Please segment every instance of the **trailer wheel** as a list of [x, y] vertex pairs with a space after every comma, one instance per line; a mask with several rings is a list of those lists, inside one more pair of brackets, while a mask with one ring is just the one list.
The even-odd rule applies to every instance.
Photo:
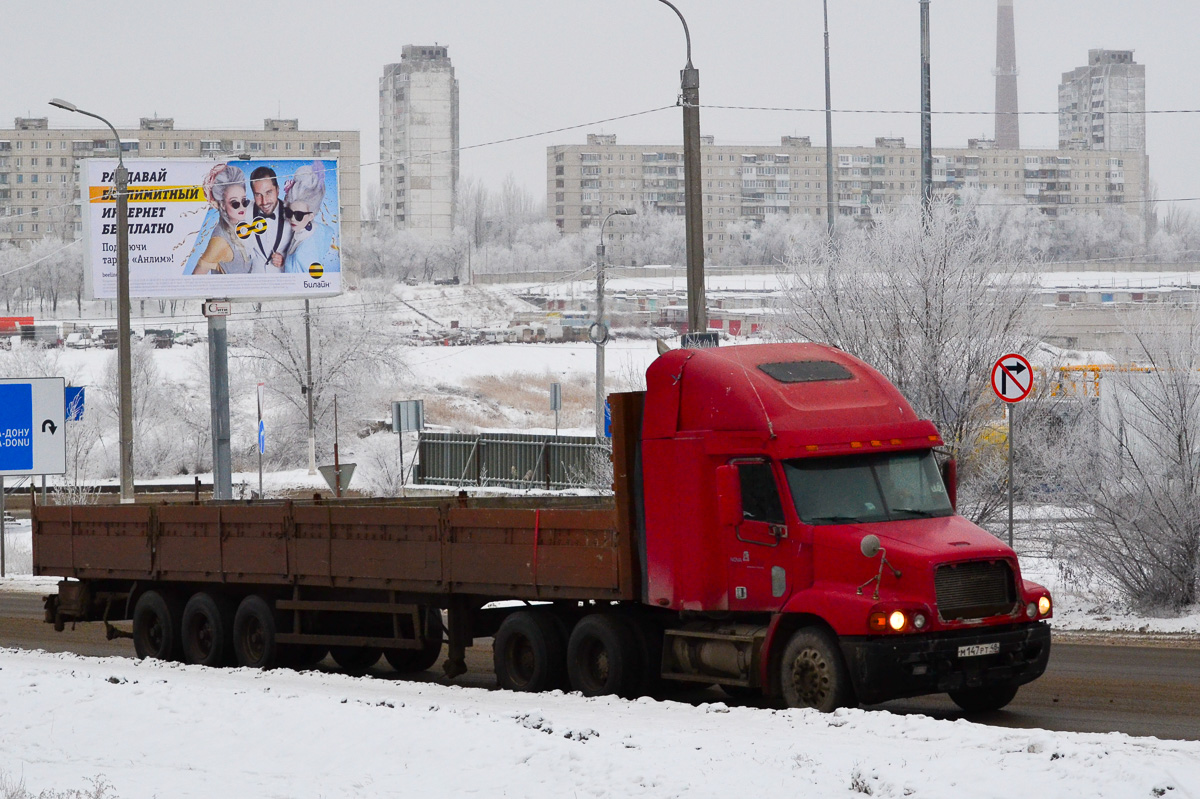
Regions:
[[642, 676], [641, 660], [634, 634], [625, 620], [614, 614], [597, 614], [586, 616], [575, 627], [568, 642], [567, 665], [571, 687], [586, 696], [609, 695], [630, 696], [635, 693]]
[[1015, 697], [1018, 691], [1018, 686], [994, 686], [981, 688], [967, 689], [949, 692], [950, 698], [967, 713], [981, 713], [999, 710], [1009, 704]]
[[184, 608], [182, 618], [182, 649], [185, 661], [192, 664], [219, 667], [231, 664], [235, 659], [233, 653], [233, 629], [234, 609], [230, 601], [222, 597], [215, 597], [205, 592], [198, 592], [190, 598]]
[[171, 593], [151, 590], [143, 593], [136, 603], [133, 618], [133, 637], [136, 656], [141, 659], [150, 658], [168, 661], [179, 660], [182, 653], [181, 634], [181, 619], [183, 612], [179, 599]]
[[330, 647], [330, 654], [338, 666], [344, 671], [351, 674], [362, 674], [366, 672], [377, 663], [381, 656], [381, 650], [367, 647], [340, 646]]
[[269, 669], [278, 664], [280, 648], [276, 641], [277, 627], [275, 615], [271, 606], [264, 598], [258, 595], [250, 595], [243, 599], [239, 605], [234, 618], [233, 631], [233, 644], [238, 663], [243, 667]]
[[402, 674], [411, 674], [423, 672], [431, 668], [440, 657], [443, 643], [443, 633], [440, 610], [431, 607], [425, 610], [424, 646], [419, 649], [407, 649], [385, 650], [384, 656], [393, 669]]
[[493, 645], [494, 668], [499, 686], [507, 690], [527, 692], [540, 692], [564, 687], [566, 674], [565, 637], [557, 620], [550, 613], [524, 610], [512, 613], [504, 620], [496, 634]]
[[813, 708], [827, 713], [853, 703], [853, 694], [848, 671], [836, 642], [830, 634], [820, 628], [805, 628], [796, 632], [789, 641], [783, 653], [778, 674], [780, 693], [787, 708]]

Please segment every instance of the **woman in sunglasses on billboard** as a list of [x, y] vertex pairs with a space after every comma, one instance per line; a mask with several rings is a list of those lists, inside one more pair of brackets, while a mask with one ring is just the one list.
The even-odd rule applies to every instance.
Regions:
[[238, 235], [239, 224], [244, 231], [252, 217], [252, 200], [248, 195], [245, 182], [245, 174], [240, 168], [227, 164], [219, 164], [212, 169], [204, 180], [203, 187], [210, 205], [218, 211], [219, 220], [210, 238], [207, 248], [196, 264], [193, 274], [227, 274], [248, 273], [251, 269], [251, 252], [247, 238]]
[[324, 166], [317, 160], [312, 164], [299, 167], [285, 186], [285, 202], [284, 215], [291, 227], [292, 237], [284, 263], [284, 273], [304, 273], [318, 278], [323, 273], [340, 271], [333, 228], [318, 220], [326, 189]]

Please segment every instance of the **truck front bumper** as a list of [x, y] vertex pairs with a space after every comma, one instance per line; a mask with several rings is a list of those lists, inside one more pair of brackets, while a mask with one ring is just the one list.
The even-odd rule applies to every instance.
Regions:
[[849, 637], [841, 639], [841, 646], [859, 701], [865, 705], [901, 698], [973, 688], [1025, 684], [1042, 675], [1048, 663], [1050, 648], [1050, 628], [1044, 621], [1006, 626], [908, 636]]

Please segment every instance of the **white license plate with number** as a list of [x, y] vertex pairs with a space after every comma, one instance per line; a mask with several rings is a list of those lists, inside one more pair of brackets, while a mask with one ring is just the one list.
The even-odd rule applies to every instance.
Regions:
[[962, 658], [982, 656], [996, 654], [999, 652], [999, 642], [992, 643], [962, 646], [958, 647], [958, 657]]

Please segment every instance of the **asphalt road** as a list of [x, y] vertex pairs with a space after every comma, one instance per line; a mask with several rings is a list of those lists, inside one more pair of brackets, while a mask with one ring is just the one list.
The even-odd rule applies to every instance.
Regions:
[[[1200, 638], [1055, 634], [1047, 674], [1021, 690], [1014, 702], [1002, 711], [977, 716], [972, 720], [996, 726], [1083, 732], [1115, 732], [1168, 739], [1200, 740]], [[0, 591], [0, 646], [61, 652], [68, 651], [90, 656], [133, 656], [132, 642], [127, 639], [106, 640], [103, 625], [91, 622], [57, 633], [42, 620], [42, 606], [39, 594]], [[955, 719], [964, 716], [949, 698], [941, 695], [892, 702], [872, 707], [880, 711]], [[490, 645], [482, 643], [468, 650], [468, 673], [457, 679], [454, 684], [494, 689]], [[743, 704], [712, 688], [673, 696], [686, 702], [724, 701], [730, 704]], [[442, 682], [440, 665], [414, 679]], [[394, 675], [383, 660], [373, 671], [380, 679]], [[321, 668], [336, 668], [328, 659]]]

